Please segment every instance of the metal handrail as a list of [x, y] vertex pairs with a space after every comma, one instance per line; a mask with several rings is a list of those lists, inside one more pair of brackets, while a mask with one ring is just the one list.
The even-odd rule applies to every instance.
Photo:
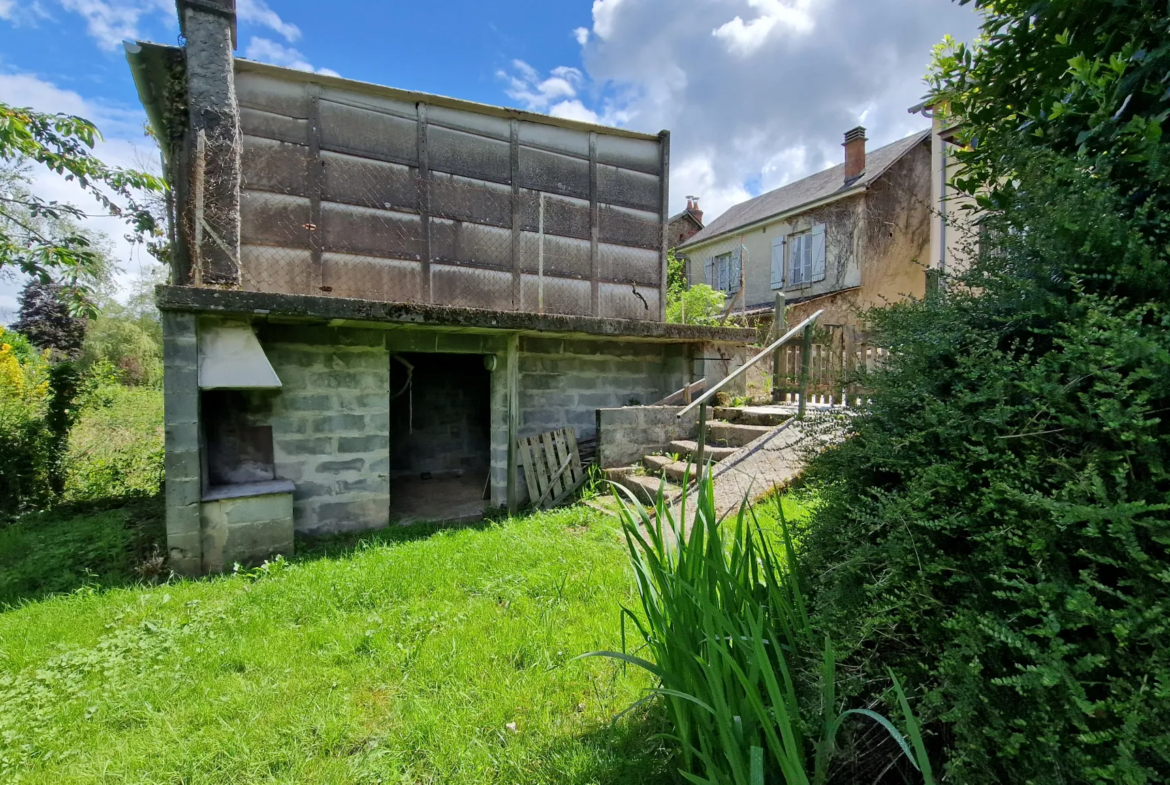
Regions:
[[704, 469], [707, 421], [707, 401], [729, 383], [748, 370], [765, 356], [776, 351], [800, 332], [805, 331], [805, 348], [802, 354], [801, 386], [798, 417], [803, 419], [806, 403], [808, 367], [812, 324], [824, 313], [823, 309], [817, 311], [775, 341], [678, 412], [676, 416], [679, 420], [688, 412], [698, 406], [699, 412], [696, 456], [696, 465], [700, 475]]
[[676, 415], [680, 419], [693, 408], [705, 402], [729, 383], [748, 370], [765, 356], [773, 352], [811, 324], [824, 313], [823, 308], [807, 318], [780, 338], [771, 344], [697, 398]]

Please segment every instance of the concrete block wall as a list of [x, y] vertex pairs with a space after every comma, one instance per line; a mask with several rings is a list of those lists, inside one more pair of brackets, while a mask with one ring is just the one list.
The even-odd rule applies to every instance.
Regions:
[[597, 425], [599, 438], [598, 459], [601, 468], [611, 468], [635, 464], [645, 455], [666, 450], [671, 441], [694, 438], [697, 433], [698, 421], [698, 409], [691, 410], [681, 419], [677, 416], [683, 407], [671, 406], [645, 406], [610, 409], [598, 409], [597, 414]]
[[220, 572], [231, 569], [236, 562], [244, 565], [259, 564], [278, 555], [293, 556], [294, 536], [294, 512], [293, 493], [276, 493], [256, 496], [218, 500], [203, 503], [201, 513], [203, 544], [203, 567], [206, 572]]
[[193, 314], [164, 312], [162, 316], [164, 352], [166, 529], [170, 567], [180, 574], [196, 575], [202, 573], [202, 547], [200, 513], [201, 474], [198, 376], [198, 358], [196, 318]]
[[267, 422], [273, 429], [275, 476], [295, 482], [293, 516], [297, 533], [316, 534], [382, 528], [389, 524], [390, 425], [389, 420], [389, 353], [384, 330], [267, 324], [257, 330], [263, 349], [282, 383], [281, 391], [272, 397]]

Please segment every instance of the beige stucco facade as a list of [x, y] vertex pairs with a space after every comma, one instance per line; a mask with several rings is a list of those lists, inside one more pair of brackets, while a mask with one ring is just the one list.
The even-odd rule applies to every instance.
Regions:
[[[704, 283], [707, 261], [738, 248], [742, 259], [742, 295], [736, 304], [735, 311], [772, 306], [777, 292], [782, 290], [788, 303], [788, 320], [791, 324], [818, 309], [826, 309], [821, 323], [858, 325], [863, 310], [910, 297], [921, 298], [925, 295], [926, 272], [931, 260], [932, 210], [931, 172], [933, 155], [926, 142], [907, 153], [870, 186], [854, 189], [817, 204], [806, 205], [794, 212], [775, 216], [685, 250], [691, 283]], [[772, 248], [779, 238], [786, 238], [786, 250], [792, 237], [819, 225], [825, 226], [825, 273], [823, 279], [793, 285], [786, 274], [783, 287], [773, 287]]]

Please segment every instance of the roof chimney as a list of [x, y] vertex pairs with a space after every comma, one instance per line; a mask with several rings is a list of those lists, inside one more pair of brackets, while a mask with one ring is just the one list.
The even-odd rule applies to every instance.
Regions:
[[698, 196], [687, 196], [687, 210], [698, 223], [702, 225], [703, 212], [699, 207]]
[[849, 183], [855, 180], [866, 171], [866, 142], [865, 127], [858, 126], [846, 132], [844, 136], [845, 159], [844, 168], [844, 180]]

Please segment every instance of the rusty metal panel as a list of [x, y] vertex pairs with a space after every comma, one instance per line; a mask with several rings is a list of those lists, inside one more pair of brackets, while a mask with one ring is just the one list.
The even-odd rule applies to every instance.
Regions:
[[292, 118], [303, 119], [308, 116], [309, 98], [306, 83], [290, 81], [250, 72], [236, 72], [235, 87], [237, 101], [241, 108], [255, 109]]
[[430, 125], [427, 130], [428, 161], [430, 169], [499, 183], [510, 184], [509, 143], [476, 135]]
[[601, 314], [602, 318], [618, 318], [656, 321], [660, 320], [660, 298], [658, 289], [637, 287], [625, 284], [601, 283], [600, 288]]
[[333, 296], [401, 302], [418, 302], [421, 290], [421, 263], [417, 261], [400, 260], [377, 257], [331, 253], [324, 253], [322, 263], [322, 286]]
[[508, 142], [510, 139], [510, 120], [504, 118], [452, 108], [428, 104], [428, 123]]
[[538, 148], [583, 158], [589, 158], [589, 132], [523, 121], [519, 125], [519, 141], [521, 145]]
[[599, 133], [597, 141], [597, 158], [599, 162], [654, 175], [662, 173], [660, 144], [652, 141], [613, 136]]
[[245, 134], [243, 138], [242, 165], [242, 188], [247, 189], [302, 196], [307, 195], [306, 173], [309, 165], [309, 148], [302, 145], [288, 144]]
[[321, 151], [321, 163], [324, 171], [323, 198], [331, 201], [376, 208], [418, 210], [418, 196], [417, 169], [399, 164], [378, 161], [330, 151]]
[[403, 118], [368, 109], [327, 101], [322, 97], [319, 110], [321, 126], [321, 147], [328, 150], [372, 157], [377, 159], [417, 165], [417, 121]]
[[599, 243], [600, 275], [603, 280], [626, 282], [631, 282], [650, 287], [658, 286], [661, 275], [659, 254], [656, 249], [634, 248], [618, 245]]
[[309, 249], [308, 227], [310, 203], [309, 198], [247, 190], [241, 193], [240, 207], [241, 213], [241, 243]]
[[308, 250], [256, 245], [241, 245], [241, 284], [244, 289], [250, 291], [292, 294], [316, 294], [311, 289], [311, 255]]
[[587, 200], [590, 194], [589, 164], [587, 160], [565, 156], [521, 146], [519, 150], [519, 183], [521, 187], [561, 194]]
[[659, 177], [610, 166], [598, 164], [598, 199], [604, 203], [619, 204], [624, 206], [652, 211], [657, 215], [659, 210], [660, 196]]
[[655, 249], [660, 249], [662, 240], [661, 221], [657, 214], [609, 205], [601, 205], [599, 211], [599, 237], [601, 242]]
[[510, 270], [512, 234], [510, 229], [467, 222], [432, 218], [431, 225], [432, 255], [435, 260], [462, 262]]
[[333, 103], [371, 111], [413, 121], [416, 117], [416, 105], [414, 101], [403, 100], [360, 90], [345, 89], [329, 85], [321, 85], [320, 99]]
[[522, 276], [521, 288], [522, 292], [522, 310], [529, 312], [541, 312], [549, 314], [576, 315], [589, 315], [591, 311], [591, 283], [587, 280], [555, 277], [546, 275], [541, 279], [534, 275], [526, 274]]
[[495, 310], [512, 310], [511, 291], [512, 276], [510, 272], [487, 270], [446, 264], [434, 263], [431, 267], [431, 289], [434, 302], [446, 305], [481, 308]]
[[[589, 277], [591, 266], [591, 243], [587, 240], [546, 235], [543, 239], [543, 270], [546, 275], [558, 275], [585, 278]], [[521, 268], [524, 272], [537, 273], [540, 267], [540, 235], [525, 231], [521, 236], [522, 251], [521, 256]]]
[[[588, 200], [546, 194], [544, 198], [544, 214], [543, 225], [545, 233], [588, 240], [591, 236], [590, 215], [590, 204]], [[521, 193], [522, 206], [521, 224], [525, 231], [539, 231], [540, 223], [540, 192], [524, 189]]]
[[405, 259], [420, 259], [424, 249], [420, 216], [400, 212], [367, 208], [328, 202], [322, 202], [322, 220], [324, 235], [324, 249], [334, 252]]
[[439, 172], [432, 172], [429, 185], [431, 214], [434, 216], [511, 228], [512, 220], [512, 190], [510, 186], [465, 178]]
[[301, 145], [307, 145], [309, 136], [308, 123], [304, 118], [293, 118], [278, 114], [242, 107], [240, 113], [241, 129], [244, 134]]

